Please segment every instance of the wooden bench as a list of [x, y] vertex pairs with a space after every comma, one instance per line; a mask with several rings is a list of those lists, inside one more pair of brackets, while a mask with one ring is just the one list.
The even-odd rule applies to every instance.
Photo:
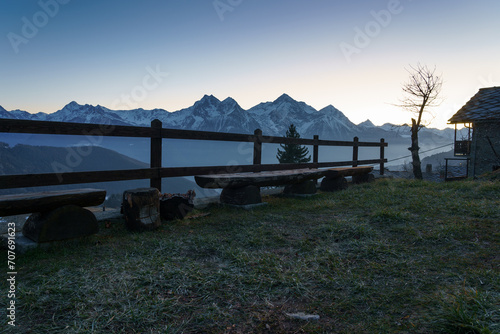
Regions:
[[220, 197], [221, 203], [237, 205], [244, 205], [261, 203], [260, 187], [269, 186], [286, 186], [284, 192], [294, 194], [312, 194], [316, 192], [316, 186], [314, 180], [324, 177], [320, 188], [325, 191], [333, 191], [347, 188], [346, 176], [352, 176], [355, 183], [366, 182], [373, 179], [373, 175], [369, 174], [374, 168], [362, 166], [360, 167], [337, 168], [325, 169], [302, 169], [271, 171], [266, 171], [255, 173], [239, 173], [207, 175], [195, 176], [195, 181], [200, 187], [207, 188], [222, 188], [223, 190]]
[[89, 188], [85, 189], [81, 189], [62, 191], [52, 191], [11, 195], [4, 195], [0, 196], [0, 217], [30, 213], [32, 213], [23, 226], [23, 234], [27, 237], [36, 242], [45, 242], [75, 238], [90, 235], [98, 232], [98, 226], [96, 216], [84, 207], [101, 205], [104, 202], [106, 194], [106, 190], [92, 189]]

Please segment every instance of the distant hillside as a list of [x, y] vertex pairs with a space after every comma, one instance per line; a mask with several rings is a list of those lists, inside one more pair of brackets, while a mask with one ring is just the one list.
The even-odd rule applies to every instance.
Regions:
[[435, 154], [422, 159], [422, 168], [424, 171], [427, 164], [432, 164], [434, 172], [435, 171], [436, 171], [441, 167], [445, 168], [444, 167], [445, 163], [445, 158], [450, 158], [454, 157], [454, 153], [453, 149], [448, 151]]
[[0, 143], [0, 175], [12, 174], [45, 173], [58, 172], [57, 168], [64, 168], [75, 172], [84, 171], [91, 171], [121, 169], [129, 169], [148, 168], [149, 166], [144, 163], [111, 150], [96, 146], [90, 146], [77, 148], [73, 147], [64, 148], [43, 146], [17, 145], [10, 147], [3, 143]]
[[[149, 165], [111, 150], [96, 146], [80, 147], [68, 147], [64, 148], [58, 147], [19, 145], [11, 147], [4, 143], [0, 143], [0, 175], [31, 174], [61, 172], [73, 172], [148, 168]], [[108, 195], [121, 194], [124, 190], [149, 186], [149, 180], [133, 180], [129, 181], [110, 182], [90, 184], [65, 185], [61, 186], [31, 188], [30, 191], [38, 191], [52, 189], [68, 189], [86, 187], [106, 188]], [[195, 189], [199, 197], [216, 195], [216, 192], [198, 188], [195, 183], [186, 178], [169, 178], [162, 181], [162, 191], [175, 193], [179, 192], [183, 193], [190, 189]], [[19, 193], [29, 189], [0, 189], [0, 194]]]

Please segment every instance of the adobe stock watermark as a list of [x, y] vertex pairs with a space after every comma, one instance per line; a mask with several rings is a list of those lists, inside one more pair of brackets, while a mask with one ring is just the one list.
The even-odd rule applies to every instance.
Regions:
[[373, 18], [373, 20], [368, 21], [363, 28], [363, 29], [357, 26], [354, 29], [355, 35], [352, 44], [343, 41], [339, 46], [347, 62], [350, 63], [354, 54], [359, 54], [364, 49], [369, 46], [373, 39], [380, 35], [382, 29], [387, 27], [391, 23], [394, 16], [400, 14], [404, 8], [399, 0], [389, 0], [387, 7], [388, 8], [377, 11], [373, 10], [369, 12]]
[[69, 173], [74, 171], [83, 161], [83, 159], [91, 154], [94, 146], [99, 146], [102, 142], [105, 135], [111, 133], [115, 128], [115, 126], [108, 122], [107, 123], [98, 125], [100, 126], [90, 131], [83, 131], [81, 135], [85, 136], [85, 140], [80, 141], [76, 146], [70, 147], [66, 147], [67, 154], [63, 163], [56, 161], [52, 162], [51, 165], [53, 172], [57, 174], [58, 181], [63, 182], [63, 173]]
[[40, 30], [48, 24], [51, 18], [53, 18], [59, 13], [60, 5], [64, 5], [70, 2], [70, 0], [40, 0], [38, 4], [41, 9], [32, 15], [31, 19], [25, 16], [21, 17], [22, 24], [20, 34], [10, 32], [6, 35], [12, 47], [13, 50], [17, 55], [20, 51], [19, 46], [22, 44], [28, 44], [30, 40], [36, 37]]
[[[85, 131], [81, 134], [86, 137], [75, 146], [66, 148], [67, 153], [63, 162], [54, 161], [51, 165], [52, 169], [57, 175], [59, 182], [63, 182], [63, 174], [72, 172], [82, 163], [84, 158], [89, 156], [93, 152], [93, 147], [101, 145], [105, 135], [109, 134], [116, 128], [108, 121], [99, 125], [99, 127], [90, 131]], [[142, 80], [141, 85], [137, 85], [131, 89], [130, 93], [125, 94], [121, 94], [121, 97], [113, 101], [111, 107], [113, 109], [132, 109], [138, 107], [138, 103], [144, 101], [150, 92], [158, 88], [164, 80], [169, 74], [161, 70], [160, 65], [156, 65], [154, 69], [147, 65], [146, 72]]]
[[226, 12], [231, 12], [243, 2], [243, 0], [214, 0], [212, 4], [221, 22], [224, 21], [224, 16]]
[[[260, 133], [256, 135], [251, 135], [247, 138], [250, 141], [240, 142], [237, 148], [237, 151], [240, 156], [245, 156], [244, 162], [248, 164], [253, 164], [255, 142], [257, 141], [261, 143], [273, 144], [273, 140], [269, 140], [270, 136], [265, 136], [261, 133]], [[237, 173], [243, 171], [237, 160], [234, 159], [227, 162], [227, 173]]]
[[146, 73], [143, 78], [141, 85], [137, 85], [131, 89], [130, 93], [125, 93], [121, 94], [120, 98], [114, 100], [111, 104], [111, 108], [116, 110], [123, 109], [131, 109], [139, 107], [139, 103], [145, 100], [150, 92], [158, 88], [162, 84], [164, 80], [169, 74], [168, 72], [164, 72], [160, 69], [160, 65], [158, 63], [154, 69], [148, 65], [146, 68]]

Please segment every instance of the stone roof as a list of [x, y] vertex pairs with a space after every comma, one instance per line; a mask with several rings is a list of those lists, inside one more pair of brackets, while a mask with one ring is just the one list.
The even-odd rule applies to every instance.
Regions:
[[447, 122], [452, 123], [466, 123], [478, 121], [500, 120], [500, 87], [491, 87], [489, 88], [481, 88], [458, 112]]

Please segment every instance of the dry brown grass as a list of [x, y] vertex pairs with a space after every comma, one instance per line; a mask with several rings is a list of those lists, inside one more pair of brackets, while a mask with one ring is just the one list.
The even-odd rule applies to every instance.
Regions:
[[[346, 192], [324, 193], [305, 199], [267, 197], [268, 205], [249, 212], [214, 206], [205, 210], [211, 215], [166, 223], [157, 231], [137, 234], [126, 231], [122, 220], [106, 222], [98, 235], [80, 244], [43, 251], [34, 251], [18, 258], [18, 291], [17, 330], [26, 333], [393, 333], [434, 333], [467, 326], [476, 333], [499, 332], [500, 250], [498, 224], [500, 220], [500, 184], [496, 182], [464, 182], [436, 184], [403, 180], [381, 180], [371, 184], [350, 187]], [[297, 312], [320, 315], [319, 321], [306, 321], [291, 318], [285, 314]]]

